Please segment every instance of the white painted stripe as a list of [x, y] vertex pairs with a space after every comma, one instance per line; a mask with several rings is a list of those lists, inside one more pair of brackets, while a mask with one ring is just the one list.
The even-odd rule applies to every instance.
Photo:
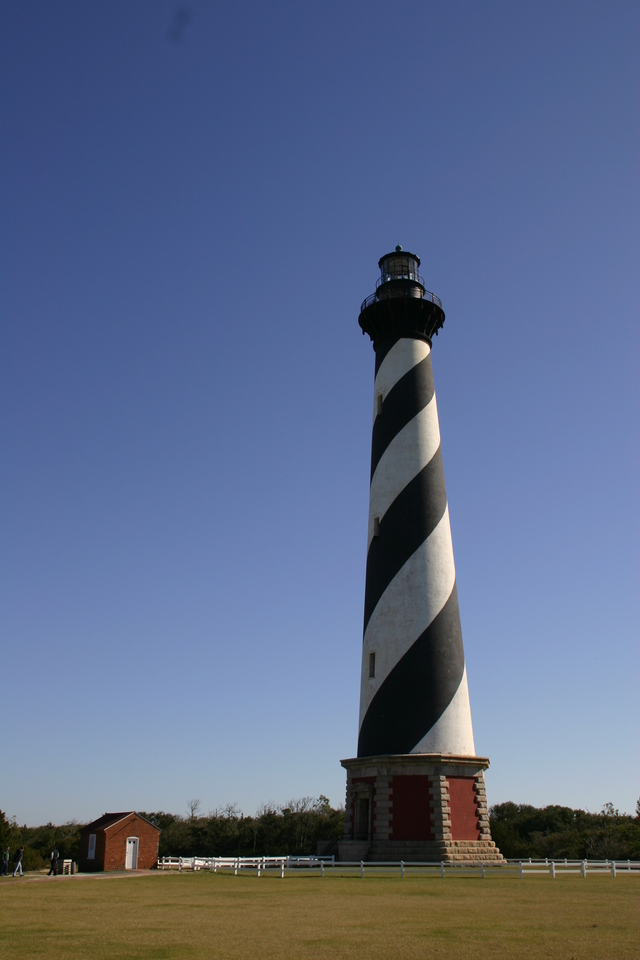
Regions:
[[[365, 632], [363, 647], [359, 728], [374, 696], [390, 672], [442, 609], [450, 596], [455, 582], [455, 570], [449, 516], [447, 507], [439, 523], [429, 536], [406, 562], [390, 583], [373, 611]], [[368, 678], [369, 655], [375, 651], [375, 678]]]
[[408, 423], [402, 429], [389, 444], [377, 465], [371, 484], [370, 497], [367, 552], [373, 537], [374, 518], [377, 517], [381, 520], [389, 507], [406, 486], [430, 461], [438, 449], [440, 442], [440, 434], [435, 393], [430, 402]]
[[397, 341], [387, 354], [382, 363], [375, 378], [374, 387], [374, 400], [373, 419], [375, 420], [377, 413], [378, 396], [382, 394], [383, 400], [395, 384], [410, 370], [430, 354], [430, 348], [428, 344], [422, 341], [409, 338], [404, 338]]
[[475, 750], [468, 689], [466, 666], [459, 686], [452, 700], [442, 715], [421, 741], [412, 749], [410, 753], [437, 753], [467, 756], [475, 756]]

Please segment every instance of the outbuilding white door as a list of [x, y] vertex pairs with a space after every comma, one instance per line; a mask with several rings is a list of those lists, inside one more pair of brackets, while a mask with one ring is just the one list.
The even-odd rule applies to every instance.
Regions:
[[132, 870], [137, 869], [138, 859], [138, 849], [139, 839], [136, 837], [128, 837], [126, 843], [126, 852], [125, 869]]

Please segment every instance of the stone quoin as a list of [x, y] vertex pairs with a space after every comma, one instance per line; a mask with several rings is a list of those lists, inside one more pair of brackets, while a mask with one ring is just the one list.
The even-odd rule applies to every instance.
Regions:
[[445, 317], [439, 298], [426, 290], [419, 272], [420, 258], [399, 247], [379, 260], [380, 273], [375, 292], [362, 303], [358, 324], [374, 343], [375, 365], [372, 446], [359, 727], [357, 757], [341, 761], [347, 773], [344, 841], [339, 846], [340, 860], [494, 861], [503, 859], [491, 838], [484, 779], [489, 760], [475, 754], [436, 401], [431, 362], [432, 337], [442, 328]]

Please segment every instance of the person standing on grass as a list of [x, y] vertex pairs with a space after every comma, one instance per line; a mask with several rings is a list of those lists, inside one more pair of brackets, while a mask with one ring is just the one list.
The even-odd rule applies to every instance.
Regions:
[[48, 875], [57, 875], [57, 869], [58, 865], [59, 853], [54, 843], [54, 846], [51, 852], [50, 860], [51, 860], [50, 870]]
[[8, 846], [3, 850], [2, 859], [2, 876], [8, 876], [9, 871], [10, 851]]
[[16, 856], [15, 867], [13, 874], [14, 878], [18, 873], [22, 877], [23, 875], [22, 862], [24, 850], [24, 846], [21, 846], [17, 852]]

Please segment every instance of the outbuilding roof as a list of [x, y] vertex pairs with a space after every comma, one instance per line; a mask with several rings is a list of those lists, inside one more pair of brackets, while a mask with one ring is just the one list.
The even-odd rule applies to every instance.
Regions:
[[81, 829], [84, 831], [89, 830], [94, 831], [100, 829], [107, 829], [124, 819], [130, 816], [134, 815], [145, 821], [160, 832], [160, 828], [144, 817], [134, 811], [126, 811], [128, 812], [110, 813], [105, 813], [99, 818], [93, 821]]

